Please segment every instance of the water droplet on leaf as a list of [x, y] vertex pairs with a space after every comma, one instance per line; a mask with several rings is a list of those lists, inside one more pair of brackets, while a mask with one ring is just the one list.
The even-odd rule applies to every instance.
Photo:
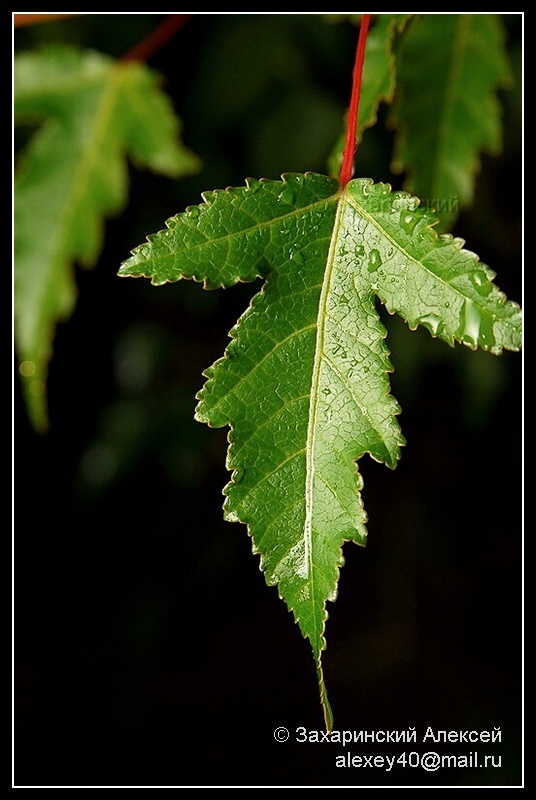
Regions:
[[471, 276], [471, 281], [481, 296], [486, 296], [490, 293], [492, 289], [492, 285], [488, 279], [486, 273], [481, 271], [476, 271]]
[[439, 328], [441, 324], [441, 318], [437, 315], [433, 313], [428, 314], [423, 316], [419, 319], [419, 323], [429, 330], [433, 336], [437, 335]]
[[475, 349], [478, 344], [481, 320], [481, 315], [479, 310], [472, 301], [466, 300], [463, 306], [460, 319], [460, 325], [457, 334], [462, 341]]
[[382, 264], [382, 260], [379, 251], [375, 248], [370, 251], [368, 262], [368, 272], [374, 272], [379, 269]]
[[403, 228], [408, 234], [412, 235], [419, 219], [419, 215], [406, 211], [402, 211], [400, 215], [400, 223]]
[[278, 196], [278, 202], [283, 202], [293, 206], [295, 199], [295, 191], [293, 187], [287, 184], [286, 184], [281, 191]]

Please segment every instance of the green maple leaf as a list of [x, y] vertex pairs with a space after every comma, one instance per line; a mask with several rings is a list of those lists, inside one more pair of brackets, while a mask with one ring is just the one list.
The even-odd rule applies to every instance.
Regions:
[[513, 79], [505, 45], [505, 34], [499, 14], [425, 14], [415, 16], [405, 28], [396, 60], [396, 91], [390, 111], [389, 122], [396, 131], [393, 172], [407, 172], [404, 188], [424, 199], [440, 213], [442, 225], [449, 227], [459, 210], [472, 202], [475, 173], [479, 170], [481, 153], [499, 154], [502, 142], [501, 109], [497, 89], [511, 87]]
[[362, 482], [356, 463], [365, 453], [394, 469], [404, 440], [396, 417], [400, 409], [389, 388], [390, 357], [374, 297], [378, 297], [390, 312], [400, 314], [413, 330], [420, 324], [451, 345], [458, 342], [499, 354], [503, 349], [518, 350], [521, 345], [521, 314], [519, 306], [505, 298], [493, 282], [494, 274], [456, 239], [433, 231], [434, 217], [412, 196], [366, 179], [353, 180], [344, 188], [329, 176], [286, 174], [281, 181], [249, 180], [246, 187], [203, 193], [204, 202], [167, 221], [167, 228], [149, 237], [120, 268], [120, 276], [148, 277], [155, 285], [188, 277], [214, 289], [263, 277], [264, 284], [234, 328], [225, 355], [206, 371], [207, 382], [198, 395], [197, 419], [213, 426], [230, 426], [228, 464], [233, 476], [224, 490], [226, 519], [246, 523], [268, 584], [276, 586], [313, 649], [327, 727], [332, 724], [321, 665], [328, 600], [335, 600], [344, 541], [366, 544], [366, 516], [361, 497]]
[[63, 45], [17, 56], [14, 65], [14, 110], [16, 123], [38, 125], [37, 131], [20, 157], [14, 181], [14, 223], [15, 241], [14, 288], [15, 338], [24, 390], [30, 416], [37, 430], [47, 428], [46, 381], [56, 325], [71, 315], [77, 296], [74, 262], [86, 268], [94, 265], [101, 250], [105, 217], [120, 212], [126, 203], [128, 192], [128, 157], [135, 164], [172, 177], [188, 174], [198, 169], [199, 161], [180, 141], [180, 123], [159, 84], [157, 75], [139, 63], [117, 61], [92, 51], [84, 52]]

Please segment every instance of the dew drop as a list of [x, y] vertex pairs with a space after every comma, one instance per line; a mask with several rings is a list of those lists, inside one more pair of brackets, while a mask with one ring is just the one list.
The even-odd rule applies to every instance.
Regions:
[[432, 335], [436, 337], [441, 323], [441, 319], [437, 314], [431, 313], [421, 317], [419, 320], [419, 323], [429, 330]]
[[493, 324], [490, 319], [490, 321], [486, 323], [482, 318], [480, 328], [480, 342], [481, 346], [487, 349], [493, 350], [495, 346], [496, 342], [493, 330]]
[[378, 250], [374, 248], [370, 252], [368, 260], [368, 271], [373, 272], [377, 271], [382, 264], [382, 260], [380, 254]]
[[187, 208], [187, 216], [190, 218], [195, 219], [199, 217], [200, 211], [199, 207], [195, 206], [194, 206]]
[[471, 281], [480, 295], [487, 296], [491, 292], [492, 288], [492, 284], [488, 279], [486, 273], [480, 271], [476, 271], [471, 276]]
[[467, 300], [463, 306], [460, 318], [460, 326], [457, 332], [462, 341], [472, 347], [477, 347], [481, 322], [481, 315], [479, 310], [471, 301]]
[[412, 235], [419, 219], [419, 215], [406, 211], [402, 211], [400, 215], [400, 223], [402, 227], [408, 234]]
[[295, 199], [295, 195], [294, 188], [287, 184], [283, 188], [277, 198], [278, 202], [283, 202], [293, 206]]

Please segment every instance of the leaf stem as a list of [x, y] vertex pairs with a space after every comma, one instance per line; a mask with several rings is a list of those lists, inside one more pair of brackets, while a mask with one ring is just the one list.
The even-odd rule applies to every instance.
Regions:
[[363, 14], [360, 29], [353, 74], [353, 82], [349, 109], [347, 119], [347, 125], [345, 146], [339, 179], [343, 189], [352, 178], [354, 157], [357, 147], [357, 124], [359, 103], [361, 88], [361, 82], [365, 51], [371, 14]]
[[173, 14], [167, 16], [148, 36], [132, 48], [122, 57], [122, 61], [136, 61], [145, 62], [167, 42], [190, 18], [192, 14]]
[[13, 13], [13, 24], [14, 28], [18, 28], [46, 22], [81, 16], [83, 16], [83, 13], [47, 13], [39, 14], [23, 12], [21, 13]]

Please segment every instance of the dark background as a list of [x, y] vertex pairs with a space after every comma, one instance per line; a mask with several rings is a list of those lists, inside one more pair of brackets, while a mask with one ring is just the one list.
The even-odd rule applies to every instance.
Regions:
[[[519, 785], [521, 778], [522, 355], [507, 352], [500, 357], [448, 346], [420, 330], [412, 332], [396, 317], [386, 317], [393, 364], [392, 389], [403, 409], [400, 421], [408, 443], [394, 473], [365, 457], [361, 463], [370, 542], [365, 551], [347, 543], [337, 602], [330, 604], [324, 669], [337, 730], [403, 731], [416, 726], [417, 743], [331, 745], [294, 742], [296, 728], [324, 729], [312, 654], [275, 589], [266, 587], [244, 527], [222, 521], [222, 489], [229, 477], [225, 467], [226, 433], [193, 422], [195, 395], [203, 383], [202, 371], [223, 353], [231, 327], [259, 286], [245, 285], [212, 294], [188, 282], [155, 288], [145, 281], [119, 279], [116, 272], [131, 250], [175, 213], [199, 201], [202, 190], [244, 184], [246, 176], [278, 178], [283, 171], [324, 171], [348, 104], [357, 30], [350, 22], [327, 22], [319, 15], [196, 15], [149, 62], [161, 74], [183, 124], [183, 139], [204, 161], [200, 173], [176, 182], [132, 169], [128, 208], [107, 223], [103, 254], [92, 271], [77, 270], [79, 297], [73, 318], [58, 327], [49, 382], [51, 433], [41, 436], [32, 431], [14, 381], [14, 687], [14, 784], [20, 786], [318, 786]], [[474, 206], [460, 215], [453, 231], [497, 273], [497, 283], [510, 299], [521, 302], [521, 17], [503, 16], [517, 85], [500, 95], [505, 110], [503, 154], [483, 157]], [[15, 30], [15, 53], [49, 41], [69, 42], [120, 57], [156, 28], [161, 14], [92, 15]], [[501, 756], [501, 768], [424, 771], [419, 768], [336, 769], [337, 755], [388, 756], [430, 750], [457, 755]], [[357, 172], [400, 188], [402, 179], [388, 170], [393, 141], [382, 110], [377, 127], [367, 133], [358, 153]], [[502, 729], [502, 743], [438, 744], [421, 742], [428, 728], [451, 731]], [[281, 725], [290, 729], [291, 741], [275, 743], [272, 731]]]

